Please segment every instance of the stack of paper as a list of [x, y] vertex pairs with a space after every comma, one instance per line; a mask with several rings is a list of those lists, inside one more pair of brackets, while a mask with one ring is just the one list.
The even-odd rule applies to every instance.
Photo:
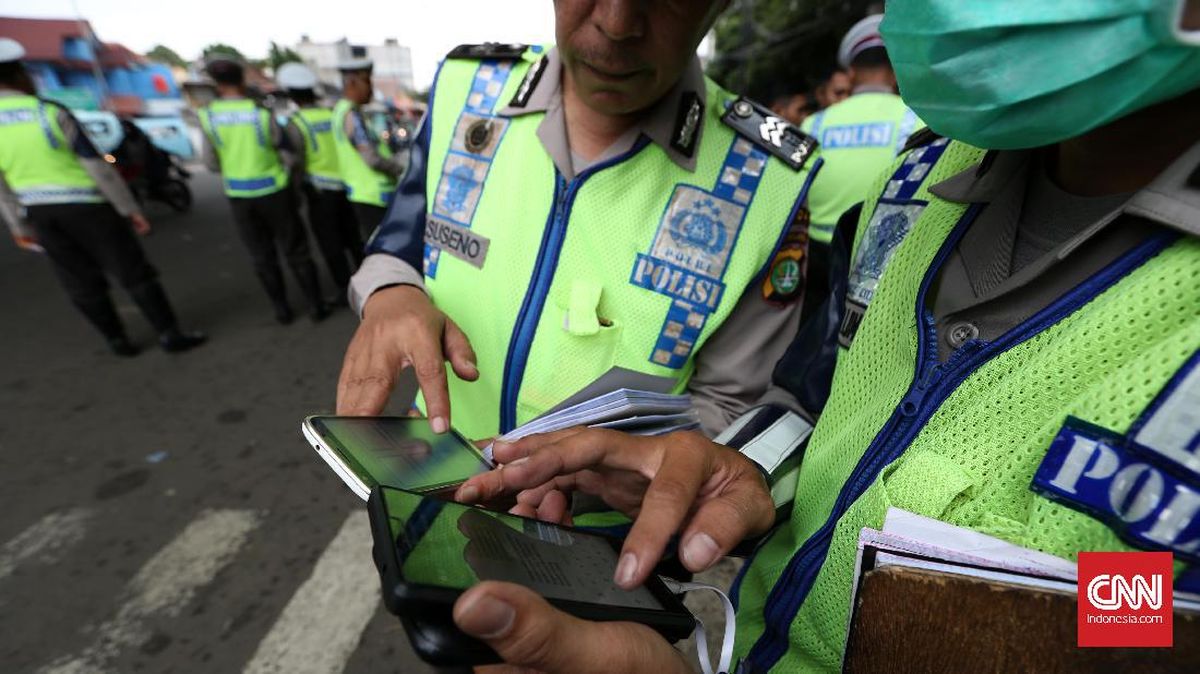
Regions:
[[[686, 395], [675, 395], [622, 388], [569, 406], [552, 411], [501, 436], [500, 440], [513, 441], [529, 435], [556, 431], [576, 426], [588, 426], [613, 429], [637, 435], [656, 435], [695, 428], [699, 425], [699, 417], [691, 407], [691, 398]], [[492, 460], [490, 445], [484, 451], [485, 458]]]

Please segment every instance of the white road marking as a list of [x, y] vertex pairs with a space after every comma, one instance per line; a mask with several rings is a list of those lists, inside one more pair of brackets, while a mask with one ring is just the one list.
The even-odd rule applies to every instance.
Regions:
[[155, 616], [169, 617], [179, 614], [191, 599], [196, 590], [211, 582], [224, 567], [231, 562], [259, 521], [258, 513], [242, 510], [205, 510], [174, 539], [155, 554], [137, 573], [126, 587], [128, 598], [113, 617], [96, 628], [94, 641], [76, 656], [58, 660], [39, 671], [57, 674], [102, 672], [124, 648], [138, 645], [150, 636], [149, 619]]
[[312, 574], [295, 592], [245, 668], [244, 674], [288, 673], [293, 674], [334, 674], [342, 672], [357, 647], [363, 632], [380, 603], [379, 579], [371, 557], [371, 535], [366, 513], [356, 512], [347, 519], [315, 564]]
[[83, 508], [48, 514], [6, 543], [0, 550], [0, 581], [6, 579], [24, 562], [36, 559], [42, 563], [54, 563], [65, 547], [80, 541], [86, 530], [86, 523], [92, 514], [90, 510]]

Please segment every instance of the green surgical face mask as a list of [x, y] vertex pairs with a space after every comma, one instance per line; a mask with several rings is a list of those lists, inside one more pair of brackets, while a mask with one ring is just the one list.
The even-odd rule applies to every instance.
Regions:
[[1183, 31], [1180, 23], [1186, 0], [893, 0], [880, 26], [904, 100], [931, 129], [948, 137], [988, 149], [1028, 148], [1052, 144], [1081, 134], [1144, 107], [1200, 87], [1200, 31]]

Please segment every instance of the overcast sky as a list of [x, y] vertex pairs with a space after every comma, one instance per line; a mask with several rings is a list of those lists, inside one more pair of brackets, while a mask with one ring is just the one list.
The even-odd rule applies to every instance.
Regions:
[[194, 57], [206, 45], [216, 41], [231, 44], [250, 57], [264, 57], [270, 41], [293, 46], [304, 33], [318, 43], [347, 37], [353, 43], [376, 44], [392, 36], [412, 49], [415, 84], [419, 90], [430, 85], [438, 60], [457, 44], [492, 41], [536, 43], [553, 43], [553, 18], [551, 0], [306, 0], [294, 3], [257, 0], [21, 0], [0, 0], [0, 15], [51, 18], [75, 18], [80, 15], [89, 20], [101, 40], [121, 43], [140, 53], [161, 42], [187, 58]]

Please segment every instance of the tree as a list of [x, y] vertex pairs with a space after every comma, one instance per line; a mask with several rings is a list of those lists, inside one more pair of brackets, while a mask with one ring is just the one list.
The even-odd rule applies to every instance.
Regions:
[[881, 11], [879, 0], [735, 0], [715, 26], [716, 54], [708, 69], [709, 75], [726, 87], [766, 103], [777, 94], [810, 90], [837, 66], [836, 57], [839, 44], [846, 30], [869, 12]]
[[187, 66], [185, 59], [180, 56], [177, 52], [166, 46], [158, 44], [145, 54], [146, 57], [154, 61], [171, 66], [183, 68]]
[[244, 62], [248, 59], [236, 48], [230, 45], [218, 42], [210, 44], [202, 50], [202, 57], [206, 58], [213, 53], [220, 53], [233, 56]]
[[282, 64], [290, 62], [304, 62], [299, 54], [289, 47], [279, 45], [272, 40], [269, 49], [266, 63], [273, 70], [277, 70]]

